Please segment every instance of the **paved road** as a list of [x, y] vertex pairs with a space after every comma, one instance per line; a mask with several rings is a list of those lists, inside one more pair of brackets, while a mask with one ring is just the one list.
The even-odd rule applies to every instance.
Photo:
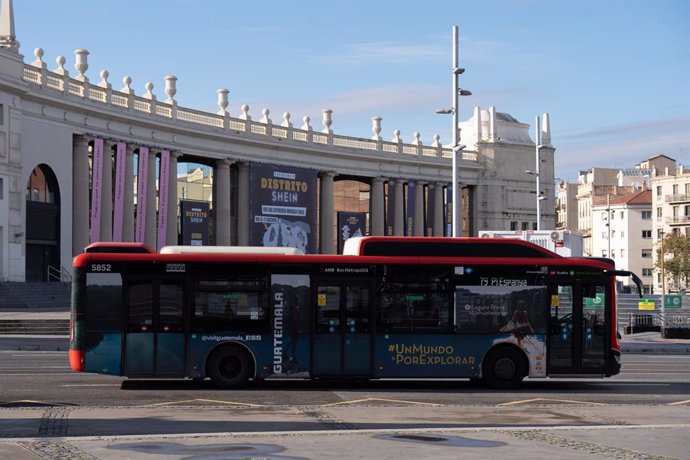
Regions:
[[218, 391], [206, 382], [200, 385], [187, 381], [132, 381], [117, 377], [73, 373], [68, 369], [65, 352], [1, 351], [0, 356], [0, 456], [20, 460], [46, 458], [109, 459], [130, 458], [166, 459], [189, 458], [339, 458], [350, 457], [386, 459], [423, 458], [532, 458], [536, 457], [581, 458], [689, 458], [687, 441], [690, 437], [690, 355], [624, 355], [623, 374], [607, 380], [528, 380], [519, 391], [500, 391], [478, 388], [465, 381], [428, 382], [378, 381], [335, 384], [303, 381], [267, 382], [238, 391]]

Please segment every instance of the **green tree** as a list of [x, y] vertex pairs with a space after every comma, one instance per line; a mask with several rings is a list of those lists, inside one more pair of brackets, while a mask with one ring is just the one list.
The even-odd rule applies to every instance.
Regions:
[[[665, 235], [657, 247], [655, 268], [665, 275], [666, 280], [672, 280], [672, 287], [679, 289], [686, 286], [686, 283], [690, 276], [690, 239], [683, 234], [671, 232]], [[667, 289], [669, 288], [667, 283]]]

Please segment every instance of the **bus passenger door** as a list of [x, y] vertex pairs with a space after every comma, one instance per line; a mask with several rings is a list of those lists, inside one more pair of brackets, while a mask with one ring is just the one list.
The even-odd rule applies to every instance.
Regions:
[[549, 374], [602, 374], [606, 371], [608, 351], [606, 346], [611, 342], [606, 324], [606, 290], [603, 284], [583, 282], [579, 283], [556, 285], [552, 287], [551, 298], [550, 331], [548, 354]]
[[133, 280], [127, 284], [126, 311], [126, 326], [124, 346], [124, 375], [133, 376], [182, 376], [185, 372], [185, 333], [184, 308], [184, 288], [182, 283], [164, 282], [141, 282]]
[[315, 329], [312, 352], [312, 375], [316, 377], [321, 376], [367, 376], [371, 374], [371, 333], [369, 300], [370, 302], [370, 290], [368, 284], [363, 282], [323, 282], [316, 285], [316, 300]]

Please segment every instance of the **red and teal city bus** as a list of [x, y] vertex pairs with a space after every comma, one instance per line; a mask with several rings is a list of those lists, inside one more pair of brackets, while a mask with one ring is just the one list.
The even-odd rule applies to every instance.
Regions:
[[533, 244], [519, 240], [479, 238], [362, 237], [348, 240], [343, 255], [305, 255], [286, 248], [166, 247], [157, 252], [140, 243], [94, 243], [74, 259], [71, 323], [70, 358], [72, 370], [140, 378], [209, 378], [220, 388], [234, 388], [253, 380], [280, 378], [328, 379], [447, 378], [481, 379], [493, 388], [516, 387], [524, 378], [612, 376], [620, 371], [620, 346], [617, 334], [615, 276], [631, 276], [640, 287], [639, 279], [631, 272], [617, 271], [609, 259], [565, 258]]

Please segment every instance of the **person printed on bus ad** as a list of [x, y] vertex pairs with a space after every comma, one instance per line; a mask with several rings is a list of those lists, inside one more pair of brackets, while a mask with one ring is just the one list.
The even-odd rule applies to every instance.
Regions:
[[526, 308], [526, 304], [524, 300], [518, 300], [516, 308], [510, 321], [499, 330], [502, 332], [511, 332], [517, 340], [519, 346], [524, 348], [523, 343], [525, 336], [535, 332], [529, 322], [529, 316]]

